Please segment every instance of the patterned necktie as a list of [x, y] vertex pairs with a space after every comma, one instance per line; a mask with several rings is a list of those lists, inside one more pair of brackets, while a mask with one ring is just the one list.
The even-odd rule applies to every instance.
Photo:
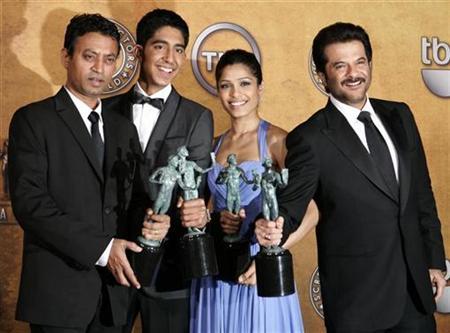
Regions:
[[372, 159], [383, 178], [386, 184], [396, 199], [398, 200], [399, 192], [398, 183], [395, 174], [395, 172], [392, 160], [387, 144], [381, 134], [375, 126], [371, 118], [371, 113], [362, 110], [358, 116], [358, 120], [364, 123], [367, 143]]
[[104, 152], [104, 144], [100, 134], [99, 127], [99, 119], [100, 117], [98, 113], [94, 111], [92, 111], [88, 117], [88, 118], [91, 123], [91, 136], [92, 140], [99, 163], [101, 169], [103, 168]]
[[145, 96], [137, 92], [134, 92], [132, 96], [132, 103], [135, 104], [149, 104], [158, 109], [162, 112], [164, 105], [164, 100], [161, 98], [151, 98], [147, 96]]

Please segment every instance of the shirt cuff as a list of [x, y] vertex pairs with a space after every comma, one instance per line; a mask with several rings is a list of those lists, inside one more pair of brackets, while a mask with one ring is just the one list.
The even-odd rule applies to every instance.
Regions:
[[95, 265], [99, 266], [104, 267], [107, 265], [111, 249], [114, 239], [115, 238], [112, 238], [107, 247], [102, 254], [95, 264]]

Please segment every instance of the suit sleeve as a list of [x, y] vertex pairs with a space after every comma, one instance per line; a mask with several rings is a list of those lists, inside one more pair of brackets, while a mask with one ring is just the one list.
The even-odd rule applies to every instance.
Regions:
[[40, 133], [26, 116], [26, 110], [22, 109], [15, 113], [10, 126], [9, 146], [10, 170], [9, 177], [12, 206], [14, 213], [19, 223], [24, 230], [27, 237], [32, 237], [36, 242], [75, 266], [84, 269], [93, 268], [95, 263], [106, 248], [111, 238], [101, 233], [95, 234], [87, 223], [83, 223], [60, 210], [47, 187], [47, 180], [49, 168], [45, 146], [44, 133]]
[[416, 184], [419, 214], [422, 236], [428, 258], [428, 268], [432, 268], [446, 270], [445, 259], [445, 255], [441, 230], [441, 224], [438, 216], [430, 178], [423, 146], [418, 129], [413, 116], [408, 106], [404, 103], [412, 129], [413, 141], [415, 145], [415, 158], [414, 162], [417, 172], [417, 176], [414, 180]]
[[[189, 153], [189, 159], [195, 161], [202, 169], [209, 167], [211, 163], [210, 153], [212, 148], [213, 136], [213, 124], [212, 115], [210, 111], [205, 109], [198, 118], [195, 124], [191, 133], [188, 147]], [[204, 174], [202, 182], [199, 188], [199, 192], [200, 198], [204, 196], [205, 189], [206, 183]]]
[[316, 191], [319, 177], [319, 161], [312, 146], [301, 132], [301, 128], [297, 128], [287, 136], [286, 142], [287, 150], [287, 154], [285, 162], [285, 166], [289, 171], [289, 179], [287, 187], [278, 191], [278, 196], [280, 216], [284, 216], [283, 238], [281, 244], [285, 242], [291, 233], [295, 231], [299, 226], [308, 206]]

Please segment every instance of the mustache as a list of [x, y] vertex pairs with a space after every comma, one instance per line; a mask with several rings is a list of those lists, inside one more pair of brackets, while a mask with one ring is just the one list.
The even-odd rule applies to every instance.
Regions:
[[351, 77], [346, 79], [342, 81], [341, 80], [341, 84], [354, 83], [360, 81], [363, 83], [367, 82], [366, 81], [366, 79], [362, 77]]
[[105, 81], [105, 80], [104, 76], [100, 75], [91, 75], [93, 76], [89, 76], [88, 79], [90, 80], [94, 80]]

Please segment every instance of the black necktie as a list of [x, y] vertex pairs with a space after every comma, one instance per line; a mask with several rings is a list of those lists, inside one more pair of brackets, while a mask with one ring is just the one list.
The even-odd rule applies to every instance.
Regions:
[[361, 111], [358, 117], [358, 120], [364, 123], [366, 138], [371, 157], [380, 173], [384, 179], [386, 184], [396, 199], [398, 199], [398, 185], [391, 156], [387, 145], [381, 134], [375, 126], [371, 118], [371, 114], [367, 111]]
[[162, 111], [164, 106], [164, 100], [161, 98], [151, 98], [147, 96], [145, 96], [137, 92], [134, 92], [133, 95], [132, 100], [133, 104], [149, 104], [158, 109]]
[[91, 123], [91, 136], [92, 140], [101, 169], [103, 168], [104, 152], [104, 144], [101, 137], [99, 130], [99, 118], [100, 118], [99, 114], [94, 111], [92, 111], [88, 117], [88, 118]]

